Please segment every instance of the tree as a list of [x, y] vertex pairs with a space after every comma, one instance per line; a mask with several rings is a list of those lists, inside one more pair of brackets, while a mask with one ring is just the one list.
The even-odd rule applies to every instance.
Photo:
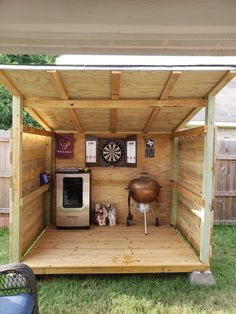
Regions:
[[[45, 55], [25, 55], [27, 54], [19, 55], [12, 54], [4, 55], [0, 54], [0, 64], [42, 64], [40, 65], [47, 64], [54, 64], [57, 56]], [[0, 129], [7, 129], [11, 128], [12, 124], [12, 96], [4, 87], [0, 85]], [[37, 128], [42, 128], [25, 110], [24, 112], [23, 123]]]

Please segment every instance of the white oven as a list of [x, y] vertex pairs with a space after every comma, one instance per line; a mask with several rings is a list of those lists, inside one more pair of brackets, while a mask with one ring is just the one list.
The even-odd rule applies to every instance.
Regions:
[[69, 173], [65, 171], [56, 174], [56, 205], [57, 227], [90, 227], [90, 173]]

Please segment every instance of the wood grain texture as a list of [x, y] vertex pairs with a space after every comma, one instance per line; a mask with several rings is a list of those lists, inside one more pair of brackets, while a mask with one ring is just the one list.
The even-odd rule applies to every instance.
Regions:
[[39, 173], [43, 170], [47, 170], [47, 149], [50, 138], [46, 136], [37, 135], [35, 134], [23, 133], [22, 148], [22, 192], [23, 196], [21, 200], [22, 208], [22, 213], [21, 217], [22, 225], [22, 252], [25, 253], [29, 247], [39, 235], [45, 227], [45, 200], [46, 198], [45, 193], [49, 188], [48, 184], [40, 187]]
[[28, 250], [30, 246], [37, 238], [43, 230], [45, 227], [45, 196], [46, 195], [42, 194], [32, 200], [32, 201], [27, 203], [23, 208], [21, 217], [22, 225], [22, 252], [23, 254]]
[[39, 174], [41, 170], [46, 170], [46, 153], [47, 137], [31, 134], [25, 133], [23, 134], [22, 159], [22, 192], [23, 196], [31, 192], [36, 189], [40, 186], [39, 178]]
[[202, 199], [203, 183], [203, 171], [204, 149], [204, 134], [193, 132], [191, 137], [179, 137], [180, 148], [179, 153], [179, 169], [178, 178], [179, 190], [177, 189], [178, 198], [177, 205], [177, 214], [176, 223], [177, 227], [184, 236], [198, 253], [200, 252], [200, 232], [201, 218], [203, 214], [203, 210], [204, 200]]
[[168, 226], [162, 226], [158, 228], [154, 226], [149, 228], [149, 234], [145, 237], [142, 225], [133, 226], [128, 228], [124, 225], [119, 225], [115, 227], [93, 227], [88, 231], [83, 230], [69, 231], [47, 230], [28, 253], [24, 258], [23, 262], [30, 266], [36, 274], [42, 274], [47, 273], [52, 274], [79, 273], [128, 273], [189, 272], [195, 270], [206, 270], [210, 265], [203, 265], [199, 260], [195, 253], [183, 239], [176, 233], [174, 229]]

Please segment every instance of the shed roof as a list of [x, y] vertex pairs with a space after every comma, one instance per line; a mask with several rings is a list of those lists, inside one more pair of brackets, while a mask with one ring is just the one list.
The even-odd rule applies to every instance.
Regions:
[[235, 68], [222, 66], [206, 67], [194, 66], [190, 67], [180, 66], [176, 67], [140, 66], [127, 67], [117, 66], [98, 67], [76, 66], [2, 66], [0, 68], [0, 80], [13, 95], [22, 96], [24, 100], [24, 107], [45, 129], [60, 132], [67, 132], [104, 133], [108, 132], [141, 133], [155, 132], [169, 133], [181, 128], [203, 107], [207, 96], [217, 94], [236, 74]]

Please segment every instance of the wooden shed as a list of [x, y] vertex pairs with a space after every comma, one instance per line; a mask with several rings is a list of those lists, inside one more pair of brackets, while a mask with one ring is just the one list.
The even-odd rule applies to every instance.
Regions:
[[[203, 271], [210, 268], [212, 227], [213, 154], [214, 136], [214, 97], [236, 74], [233, 68], [227, 67], [107, 67], [28, 66], [0, 66], [0, 80], [13, 95], [12, 168], [12, 174], [10, 232], [10, 261], [22, 261], [32, 267], [36, 274], [95, 273], [142, 273]], [[55, 171], [60, 167], [85, 167], [85, 140], [87, 136], [114, 138], [122, 138], [130, 135], [137, 135], [137, 167], [92, 167], [91, 184], [92, 208], [95, 202], [113, 202], [117, 209], [117, 226], [98, 227], [93, 224], [89, 230], [75, 229], [57, 230], [56, 226], [55, 186]], [[155, 227], [151, 214], [148, 218], [149, 234], [145, 236], [143, 232], [143, 216], [134, 213], [135, 224], [126, 227], [127, 206], [127, 193], [126, 188], [130, 180], [145, 171], [162, 185], [162, 206], [159, 210], [160, 226]], [[55, 135], [60, 133], [74, 133], [74, 155], [72, 159], [55, 159]], [[189, 130], [183, 130], [184, 126], [203, 106], [206, 106], [205, 126]], [[44, 130], [33, 129], [22, 124], [23, 109], [29, 112], [42, 126]], [[145, 157], [144, 139], [152, 139], [155, 144], [155, 156], [151, 158]], [[52, 183], [40, 186], [39, 175], [42, 168], [52, 173]]]

